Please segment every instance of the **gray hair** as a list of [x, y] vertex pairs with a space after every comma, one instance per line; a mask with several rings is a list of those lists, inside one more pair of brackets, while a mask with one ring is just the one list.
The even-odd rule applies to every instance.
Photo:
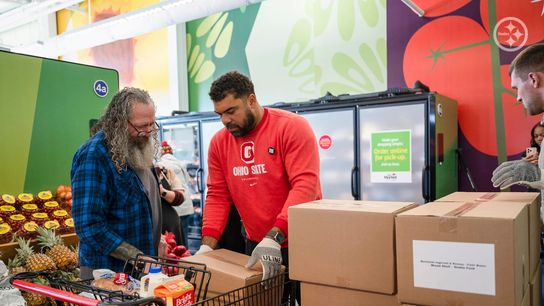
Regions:
[[[126, 87], [117, 93], [112, 99], [105, 112], [91, 132], [93, 134], [100, 130], [104, 132], [105, 136], [105, 141], [113, 163], [118, 172], [126, 168], [127, 162], [129, 158], [129, 144], [128, 121], [132, 113], [134, 103], [151, 104], [155, 109], [155, 105], [148, 92], [142, 89], [130, 87]], [[154, 146], [154, 155], [158, 154], [158, 134], [153, 134], [152, 142]]]

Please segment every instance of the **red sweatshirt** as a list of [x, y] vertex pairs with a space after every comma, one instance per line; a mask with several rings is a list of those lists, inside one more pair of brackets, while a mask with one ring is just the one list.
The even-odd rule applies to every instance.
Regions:
[[224, 128], [215, 134], [210, 143], [208, 159], [209, 176], [207, 182], [207, 193], [204, 210], [202, 235], [219, 239], [225, 227], [230, 204], [234, 203], [240, 214], [249, 240], [260, 242], [271, 228], [275, 226], [279, 227], [287, 237], [287, 215], [289, 206], [319, 199], [322, 197], [319, 176], [319, 157], [316, 139], [308, 122], [301, 116], [282, 110], [265, 108], [262, 120], [254, 130], [242, 137], [234, 137]]

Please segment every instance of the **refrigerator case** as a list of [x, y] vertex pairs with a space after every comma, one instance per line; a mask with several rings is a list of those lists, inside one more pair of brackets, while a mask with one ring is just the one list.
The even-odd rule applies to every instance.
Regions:
[[321, 184], [324, 198], [390, 201], [412, 201], [423, 204], [457, 190], [457, 102], [434, 93], [386, 94], [378, 93], [366, 95], [336, 97], [288, 105], [285, 109], [296, 112], [307, 119], [315, 133], [318, 144], [321, 162]]
[[173, 155], [179, 160], [186, 164], [190, 179], [188, 185], [195, 210], [195, 212], [189, 219], [189, 225], [186, 234], [187, 234], [188, 244], [187, 248], [194, 254], [200, 248], [202, 220], [202, 210], [204, 206], [206, 180], [207, 174], [207, 160], [208, 146], [211, 139], [214, 134], [223, 127], [216, 113], [192, 113], [179, 116], [158, 118], [158, 122], [161, 128], [161, 140], [167, 140], [173, 149]]

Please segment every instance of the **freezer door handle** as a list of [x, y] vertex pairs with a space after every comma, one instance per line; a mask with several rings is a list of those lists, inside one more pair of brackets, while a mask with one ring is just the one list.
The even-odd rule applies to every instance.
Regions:
[[198, 191], [201, 193], [205, 192], [204, 191], [204, 186], [202, 185], [203, 181], [203, 170], [202, 168], [198, 168], [196, 172], [195, 179], [196, 177]]
[[352, 195], [355, 200], [359, 199], [359, 196], [357, 192], [357, 178], [359, 171], [358, 167], [354, 166], [351, 171], [351, 191]]
[[429, 170], [430, 170], [428, 165], [426, 165], [422, 170], [422, 196], [425, 201], [425, 203], [430, 202], [429, 181]]

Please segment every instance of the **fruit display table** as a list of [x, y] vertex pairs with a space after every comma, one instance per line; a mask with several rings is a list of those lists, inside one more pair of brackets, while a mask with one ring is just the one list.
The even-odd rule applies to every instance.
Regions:
[[[18, 246], [17, 242], [12, 242], [8, 243], [0, 244], [0, 259], [7, 263], [8, 259], [13, 258], [16, 254], [16, 249]], [[77, 236], [74, 232], [73, 233], [60, 235], [64, 241], [65, 245], [68, 246], [77, 245], [78, 241], [79, 241]], [[37, 250], [40, 248], [37, 246], [37, 242], [34, 238], [31, 242], [31, 245]]]

